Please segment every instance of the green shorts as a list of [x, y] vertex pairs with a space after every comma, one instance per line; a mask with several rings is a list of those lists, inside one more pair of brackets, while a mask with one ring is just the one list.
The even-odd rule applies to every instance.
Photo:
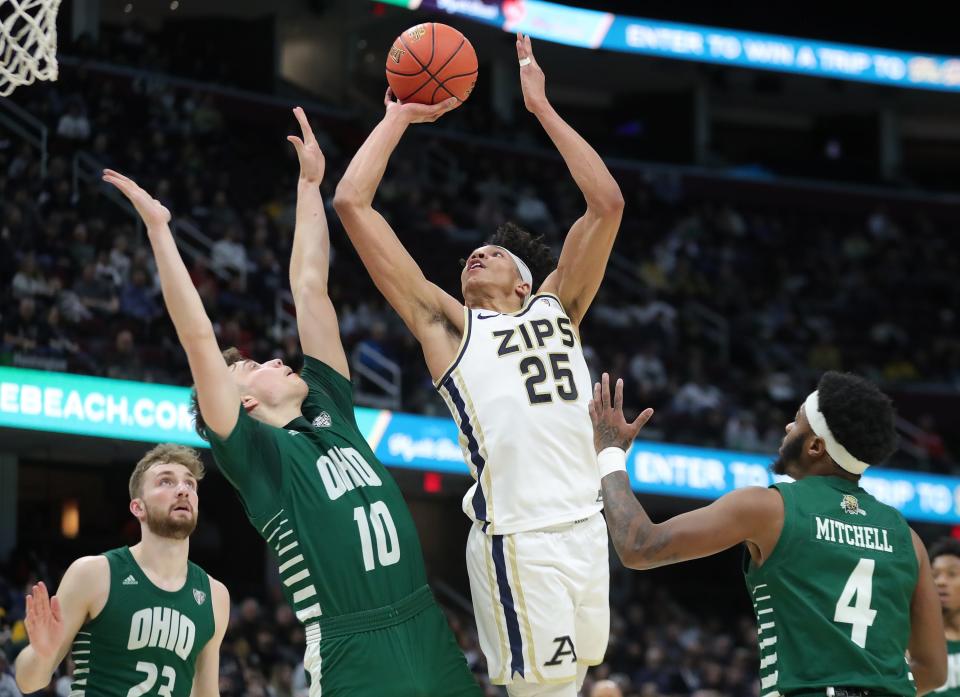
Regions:
[[344, 616], [325, 618], [306, 626], [307, 642], [304, 664], [310, 686], [309, 697], [473, 697], [482, 697], [482, 691], [468, 667], [465, 658], [429, 588], [424, 586], [394, 605]]

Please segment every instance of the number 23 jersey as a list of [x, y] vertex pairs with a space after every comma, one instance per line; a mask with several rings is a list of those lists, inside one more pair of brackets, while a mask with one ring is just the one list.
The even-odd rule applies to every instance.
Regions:
[[535, 530], [588, 517], [602, 509], [599, 478], [588, 409], [593, 387], [576, 330], [556, 296], [541, 293], [533, 296], [523, 310], [509, 315], [482, 309], [467, 309], [463, 338], [457, 358], [436, 384], [460, 430], [460, 445], [475, 482], [463, 499], [463, 511], [489, 534], [507, 534]]

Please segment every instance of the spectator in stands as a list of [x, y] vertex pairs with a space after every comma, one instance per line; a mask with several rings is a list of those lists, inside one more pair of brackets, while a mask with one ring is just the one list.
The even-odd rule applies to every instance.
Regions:
[[72, 240], [68, 248], [68, 252], [71, 260], [75, 266], [82, 266], [95, 260], [96, 254], [96, 250], [89, 240], [89, 236], [87, 227], [84, 223], [79, 223], [74, 226], [72, 234]]
[[917, 425], [918, 429], [913, 437], [915, 445], [920, 449], [924, 460], [938, 470], [942, 470], [946, 467], [949, 460], [944, 440], [938, 431], [934, 417], [927, 412], [921, 416]]
[[[221, 189], [214, 194], [212, 205], [209, 212], [209, 218], [212, 224], [220, 225], [229, 228], [229, 226], [237, 224], [239, 220], [239, 216], [236, 210], [229, 204], [226, 193]], [[239, 233], [234, 230], [234, 236], [239, 238]]]
[[19, 689], [13, 676], [10, 671], [10, 666], [6, 654], [0, 650], [0, 697], [23, 697]]
[[652, 405], [659, 400], [660, 394], [667, 388], [668, 382], [666, 370], [662, 361], [658, 355], [656, 345], [652, 343], [646, 343], [639, 352], [629, 361], [629, 372], [637, 388], [637, 395], [640, 402], [645, 405]]
[[623, 697], [623, 693], [618, 684], [612, 680], [602, 680], [594, 684], [594, 685], [590, 692], [590, 697]]
[[141, 267], [134, 267], [131, 271], [129, 280], [120, 293], [120, 310], [125, 316], [147, 322], [154, 320], [161, 313], [156, 297], [156, 291], [148, 285], [146, 271]]
[[216, 242], [211, 249], [211, 265], [214, 270], [219, 273], [235, 275], [245, 278], [248, 270], [248, 262], [245, 248], [240, 239], [240, 230], [235, 224], [228, 224], [225, 229], [223, 237]]
[[32, 297], [24, 297], [20, 299], [16, 314], [9, 315], [3, 322], [3, 344], [9, 350], [28, 353], [33, 352], [37, 349], [41, 341], [41, 325], [36, 315], [36, 303]]
[[35, 256], [31, 253], [24, 255], [19, 268], [12, 281], [11, 287], [14, 297], [20, 298], [28, 296], [46, 296], [50, 294], [50, 285], [37, 265]]
[[112, 350], [106, 355], [107, 375], [112, 378], [130, 380], [141, 380], [144, 376], [144, 371], [140, 353], [135, 344], [133, 333], [128, 329], [122, 329], [116, 334]]
[[199, 98], [199, 102], [192, 114], [192, 124], [195, 132], [199, 135], [205, 135], [216, 132], [221, 130], [223, 126], [223, 117], [221, 113], [217, 108], [215, 103], [211, 95], [207, 94]]
[[56, 132], [58, 136], [67, 140], [76, 141], [85, 141], [90, 137], [91, 131], [90, 123], [86, 115], [80, 102], [76, 100], [71, 100], [66, 111], [61, 117], [57, 125]]
[[671, 409], [676, 413], [695, 416], [720, 407], [723, 399], [723, 395], [717, 386], [708, 382], [699, 367], [695, 366], [691, 370], [690, 379], [676, 392], [671, 403]]
[[724, 430], [724, 447], [735, 450], [748, 451], [752, 452], [761, 450], [761, 442], [756, 426], [756, 419], [752, 410], [744, 409], [730, 414]]
[[518, 197], [514, 211], [514, 216], [520, 225], [538, 234], [542, 234], [548, 239], [553, 239], [556, 233], [556, 227], [546, 204], [537, 194], [533, 187], [527, 186], [522, 189]]
[[65, 359], [76, 355], [81, 352], [79, 345], [72, 339], [69, 331], [62, 324], [59, 306], [53, 304], [47, 311], [45, 324], [41, 329], [43, 343], [51, 356]]
[[109, 317], [115, 315], [120, 308], [120, 301], [115, 288], [109, 280], [97, 275], [95, 264], [91, 262], [84, 265], [79, 279], [74, 283], [72, 290], [83, 305], [91, 314], [102, 317]]

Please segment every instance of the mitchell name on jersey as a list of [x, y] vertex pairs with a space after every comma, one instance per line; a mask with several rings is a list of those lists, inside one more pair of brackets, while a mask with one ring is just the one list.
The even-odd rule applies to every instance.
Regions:
[[592, 383], [575, 328], [555, 295], [538, 294], [519, 312], [507, 315], [484, 309], [467, 309], [463, 340], [457, 358], [436, 384], [460, 430], [460, 445], [475, 482], [463, 500], [464, 513], [482, 525], [488, 534], [508, 534], [532, 530], [586, 518], [603, 508], [597, 497], [600, 486], [587, 403], [592, 395]]

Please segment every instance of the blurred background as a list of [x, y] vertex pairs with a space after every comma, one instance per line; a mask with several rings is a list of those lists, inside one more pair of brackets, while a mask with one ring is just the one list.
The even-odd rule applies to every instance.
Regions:
[[[628, 203], [606, 280], [581, 329], [590, 370], [624, 376], [628, 407], [658, 409], [630, 458], [634, 485], [655, 520], [692, 508], [737, 486], [771, 483], [767, 467], [795, 410], [824, 370], [850, 370], [875, 379], [896, 402], [901, 444], [891, 463], [871, 471], [864, 486], [904, 512], [926, 541], [957, 533], [960, 520], [960, 282], [960, 63], [951, 26], [927, 14], [838, 6], [714, 3], [430, 0], [383, 3], [357, 0], [63, 0], [57, 20], [59, 80], [19, 88], [0, 102], [0, 678], [24, 643], [23, 592], [39, 578], [54, 586], [71, 559], [136, 541], [140, 530], [127, 509], [126, 478], [149, 443], [168, 440], [200, 446], [185, 413], [188, 367], [165, 312], [145, 236], [134, 211], [98, 181], [103, 166], [128, 173], [172, 209], [177, 239], [221, 341], [257, 358], [302, 365], [287, 278], [298, 167], [285, 135], [298, 132], [290, 107], [304, 105], [327, 159], [324, 193], [334, 252], [330, 282], [354, 376], [360, 425], [402, 486], [420, 529], [432, 584], [480, 681], [485, 683], [462, 557], [468, 522], [458, 508], [469, 481], [445, 407], [433, 389], [418, 346], [368, 280], [330, 205], [334, 188], [353, 153], [382, 114], [386, 52], [397, 34], [415, 23], [440, 20], [466, 33], [480, 56], [479, 80], [468, 102], [434, 124], [412, 126], [391, 161], [376, 203], [430, 278], [459, 298], [459, 261], [507, 219], [543, 235], [556, 251], [585, 204], [549, 141], [521, 101], [512, 31], [530, 32], [553, 106], [605, 157]], [[626, 695], [758, 695], [756, 631], [736, 551], [654, 572], [625, 572], [612, 553], [612, 637], [607, 659], [587, 681], [613, 676]], [[191, 558], [229, 586], [236, 605], [221, 664], [221, 694], [278, 697], [304, 696], [301, 629], [282, 599], [271, 559], [205, 449], [211, 472], [202, 484], [202, 518], [191, 547]], [[46, 692], [68, 695], [69, 660]]]

